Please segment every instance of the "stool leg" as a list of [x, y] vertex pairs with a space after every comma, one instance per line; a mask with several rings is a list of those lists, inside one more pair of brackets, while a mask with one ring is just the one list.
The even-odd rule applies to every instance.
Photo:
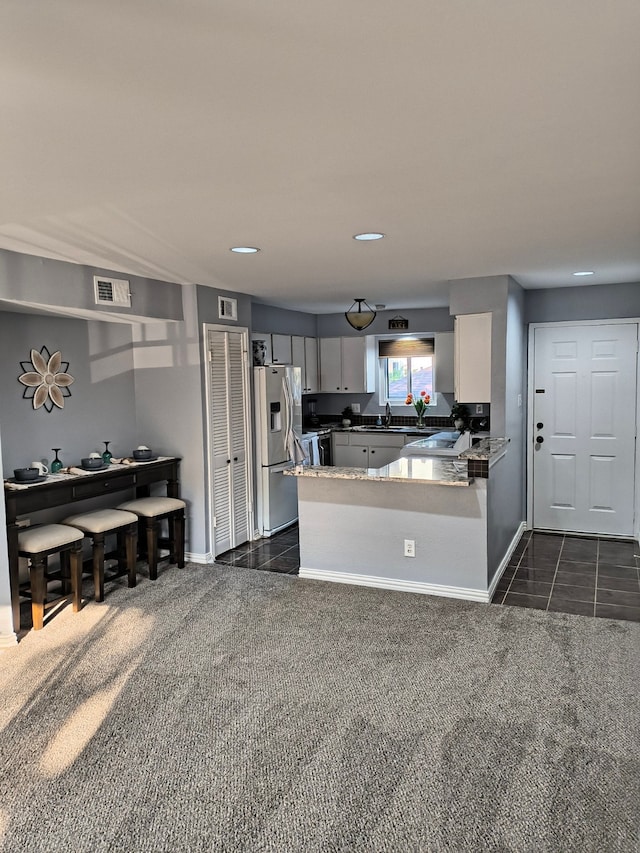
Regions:
[[95, 533], [93, 536], [93, 565], [94, 593], [95, 601], [100, 602], [104, 601], [104, 568], [105, 538], [104, 533]]
[[32, 621], [34, 630], [39, 630], [43, 628], [44, 608], [46, 597], [45, 571], [46, 559], [43, 555], [37, 554], [31, 557], [30, 574]]
[[181, 510], [175, 514], [174, 523], [174, 547], [176, 555], [176, 563], [179, 568], [184, 568], [185, 564], [184, 548], [185, 542], [185, 526], [184, 511]]
[[137, 547], [137, 522], [128, 527], [125, 532], [126, 552], [126, 558], [128, 573], [128, 587], [132, 588], [136, 586], [136, 569]]
[[74, 612], [78, 612], [82, 606], [82, 577], [83, 559], [82, 540], [72, 544], [70, 558], [71, 582], [72, 587], [73, 603], [72, 608]]
[[126, 528], [119, 528], [116, 533], [117, 545], [117, 559], [118, 573], [123, 575], [127, 563], [125, 541], [125, 536]]
[[69, 561], [69, 555], [68, 551], [61, 551], [59, 556], [60, 564], [61, 590], [63, 595], [69, 595], [71, 592], [71, 581]]
[[156, 518], [150, 517], [146, 519], [147, 558], [149, 569], [149, 575], [151, 580], [157, 580], [158, 546], [158, 527]]

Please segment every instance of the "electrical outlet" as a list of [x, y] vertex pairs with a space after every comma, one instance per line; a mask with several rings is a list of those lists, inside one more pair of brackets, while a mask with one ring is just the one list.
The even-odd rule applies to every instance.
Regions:
[[404, 539], [404, 557], [415, 557], [415, 540]]
[[351, 406], [352, 412], [355, 414], [360, 414], [360, 403], [352, 403]]
[[476, 404], [476, 406], [475, 410], [477, 415], [482, 415], [483, 413], [483, 404]]

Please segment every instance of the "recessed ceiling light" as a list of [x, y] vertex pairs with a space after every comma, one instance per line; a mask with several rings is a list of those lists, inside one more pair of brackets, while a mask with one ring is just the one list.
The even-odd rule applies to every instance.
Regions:
[[594, 275], [594, 271], [578, 271], [571, 273], [575, 276], [587, 276]]
[[366, 232], [364, 233], [357, 234], [352, 238], [358, 241], [373, 241], [381, 239], [385, 237], [385, 234], [378, 232]]
[[243, 254], [251, 254], [256, 253], [260, 251], [260, 249], [255, 247], [239, 246], [235, 247], [231, 247], [230, 250], [231, 252]]

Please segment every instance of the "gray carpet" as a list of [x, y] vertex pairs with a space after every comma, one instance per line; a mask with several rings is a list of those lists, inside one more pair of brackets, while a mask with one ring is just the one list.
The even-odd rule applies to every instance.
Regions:
[[636, 851], [639, 847], [640, 777], [640, 624], [462, 602], [417, 595], [337, 585], [228, 567], [166, 568], [155, 583], [142, 579], [135, 590], [108, 588], [105, 604], [88, 603], [79, 615], [66, 611], [0, 657], [1, 732], [0, 833], [2, 851], [369, 851], [550, 851], [554, 853]]

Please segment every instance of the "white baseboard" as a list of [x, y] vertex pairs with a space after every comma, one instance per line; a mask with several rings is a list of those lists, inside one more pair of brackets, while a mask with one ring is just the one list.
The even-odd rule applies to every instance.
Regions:
[[500, 564], [495, 574], [489, 587], [489, 600], [491, 600], [497, 586], [522, 535], [527, 528], [527, 523], [522, 521], [516, 531], [507, 551]]
[[365, 575], [312, 569], [301, 567], [299, 571], [300, 578], [319, 580], [400, 591], [449, 597], [486, 603], [490, 602], [490, 595], [486, 590], [467, 588], [453, 587], [442, 585]]
[[198, 564], [209, 564], [213, 563], [215, 558], [212, 553], [205, 553], [185, 552], [185, 562], [192, 562]]
[[12, 632], [7, 634], [0, 634], [0, 650], [7, 649], [13, 647], [17, 645], [17, 637], [15, 633]]

